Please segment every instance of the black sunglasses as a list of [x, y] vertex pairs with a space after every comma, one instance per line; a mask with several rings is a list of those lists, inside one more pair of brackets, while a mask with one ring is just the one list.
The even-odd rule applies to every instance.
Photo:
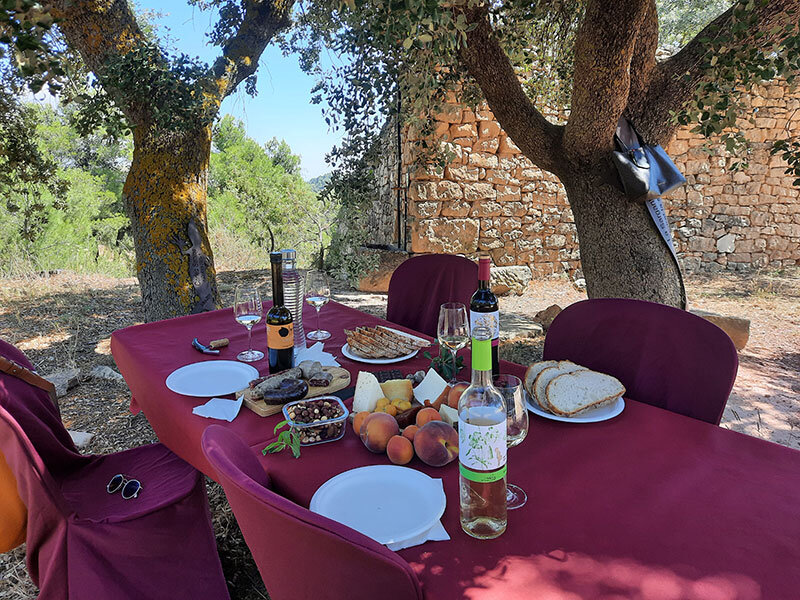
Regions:
[[122, 498], [126, 500], [137, 497], [139, 493], [143, 488], [140, 482], [135, 479], [126, 479], [124, 475], [120, 474], [116, 474], [107, 485], [107, 491], [109, 494], [113, 494], [121, 490]]

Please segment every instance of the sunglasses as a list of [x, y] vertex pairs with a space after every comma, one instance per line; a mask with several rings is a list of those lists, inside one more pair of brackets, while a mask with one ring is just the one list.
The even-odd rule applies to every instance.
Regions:
[[120, 474], [116, 474], [107, 485], [107, 492], [110, 494], [114, 494], [121, 490], [122, 498], [126, 500], [137, 497], [139, 493], [143, 488], [140, 482], [135, 479], [126, 479], [124, 475]]

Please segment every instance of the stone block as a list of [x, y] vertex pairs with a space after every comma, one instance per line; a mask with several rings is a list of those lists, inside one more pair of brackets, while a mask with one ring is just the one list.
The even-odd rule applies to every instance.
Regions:
[[450, 126], [449, 133], [451, 139], [455, 139], [464, 137], [471, 138], [475, 138], [477, 135], [477, 129], [474, 123], [465, 123], [461, 124], [454, 124]]
[[506, 135], [501, 135], [499, 139], [499, 147], [497, 152], [500, 154], [516, 155], [521, 153], [521, 151], [515, 143]]
[[736, 239], [736, 236], [732, 234], [726, 234], [718, 239], [716, 242], [717, 251], [724, 253], [730, 253], [734, 252]]
[[434, 217], [438, 216], [441, 211], [441, 203], [435, 200], [431, 201], [414, 202], [410, 203], [410, 213], [411, 215], [422, 219]]
[[503, 214], [503, 205], [493, 200], [480, 200], [472, 203], [471, 216], [476, 217], [484, 217], [499, 216]]
[[495, 188], [491, 184], [478, 182], [480, 183], [466, 183], [463, 188], [464, 198], [469, 201], [490, 200], [496, 199], [497, 195]]
[[80, 369], [76, 368], [69, 368], [67, 369], [61, 369], [43, 377], [55, 386], [56, 396], [58, 398], [65, 396], [69, 390], [79, 385]]
[[440, 181], [436, 187], [436, 197], [441, 200], [450, 200], [463, 198], [464, 194], [460, 185], [454, 181]]
[[497, 266], [492, 269], [490, 285], [493, 292], [498, 295], [505, 295], [511, 293], [518, 295], [522, 295], [531, 281], [532, 277], [530, 268], [526, 266]]
[[471, 203], [461, 199], [455, 199], [457, 200], [446, 201], [441, 204], [441, 211], [439, 215], [449, 217], [464, 217], [469, 215], [472, 205]]
[[461, 182], [467, 182], [478, 181], [479, 177], [479, 169], [474, 167], [469, 167], [465, 165], [460, 166], [448, 166], [445, 170], [445, 176], [451, 180]]
[[492, 154], [497, 152], [499, 145], [499, 140], [496, 138], [488, 138], [486, 139], [480, 139], [473, 144], [473, 151], [480, 152], [490, 153]]
[[438, 218], [415, 221], [412, 225], [412, 253], [471, 253], [476, 252], [478, 244], [478, 236], [481, 222], [477, 219], [465, 218]]
[[498, 157], [492, 154], [474, 152], [469, 154], [468, 163], [471, 166], [475, 166], [488, 169], [493, 169], [498, 167], [499, 162]]
[[94, 378], [104, 379], [124, 383], [124, 379], [122, 375], [112, 368], [107, 366], [97, 365], [91, 370], [90, 375]]
[[501, 131], [500, 125], [495, 121], [480, 121], [478, 128], [478, 134], [480, 138], [497, 138]]
[[547, 331], [555, 318], [562, 310], [560, 306], [556, 304], [553, 304], [535, 314], [533, 320], [541, 324], [544, 330]]
[[750, 327], [750, 320], [743, 318], [731, 316], [725, 316], [701, 310], [691, 310], [690, 312], [703, 318], [716, 325], [726, 333], [732, 340], [737, 350], [742, 350], [746, 345], [749, 339]]
[[716, 250], [715, 242], [713, 239], [706, 237], [696, 236], [691, 238], [688, 242], [688, 246], [691, 251], [707, 252], [711, 252]]

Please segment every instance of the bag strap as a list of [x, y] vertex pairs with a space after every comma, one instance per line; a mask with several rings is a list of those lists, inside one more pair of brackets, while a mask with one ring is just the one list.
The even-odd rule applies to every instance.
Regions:
[[672, 233], [661, 198], [658, 197], [646, 202], [647, 209], [662, 238], [668, 249], [678, 272], [681, 291], [681, 309], [687, 310], [687, 299], [685, 286], [682, 271], [673, 242]]
[[54, 405], [58, 408], [56, 396], [56, 392], [54, 384], [26, 368], [7, 358], [0, 356], [0, 371], [23, 380], [27, 383], [47, 392]]

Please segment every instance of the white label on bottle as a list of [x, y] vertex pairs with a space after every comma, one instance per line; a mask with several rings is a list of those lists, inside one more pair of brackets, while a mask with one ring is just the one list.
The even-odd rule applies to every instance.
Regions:
[[499, 323], [499, 310], [491, 312], [485, 313], [470, 310], [470, 331], [473, 332], [476, 326], [481, 326], [489, 329], [491, 333], [491, 339], [498, 339], [500, 330]]
[[507, 460], [506, 423], [505, 419], [501, 423], [490, 425], [477, 425], [469, 424], [459, 417], [459, 462], [470, 470], [484, 471], [497, 469], [505, 465]]

